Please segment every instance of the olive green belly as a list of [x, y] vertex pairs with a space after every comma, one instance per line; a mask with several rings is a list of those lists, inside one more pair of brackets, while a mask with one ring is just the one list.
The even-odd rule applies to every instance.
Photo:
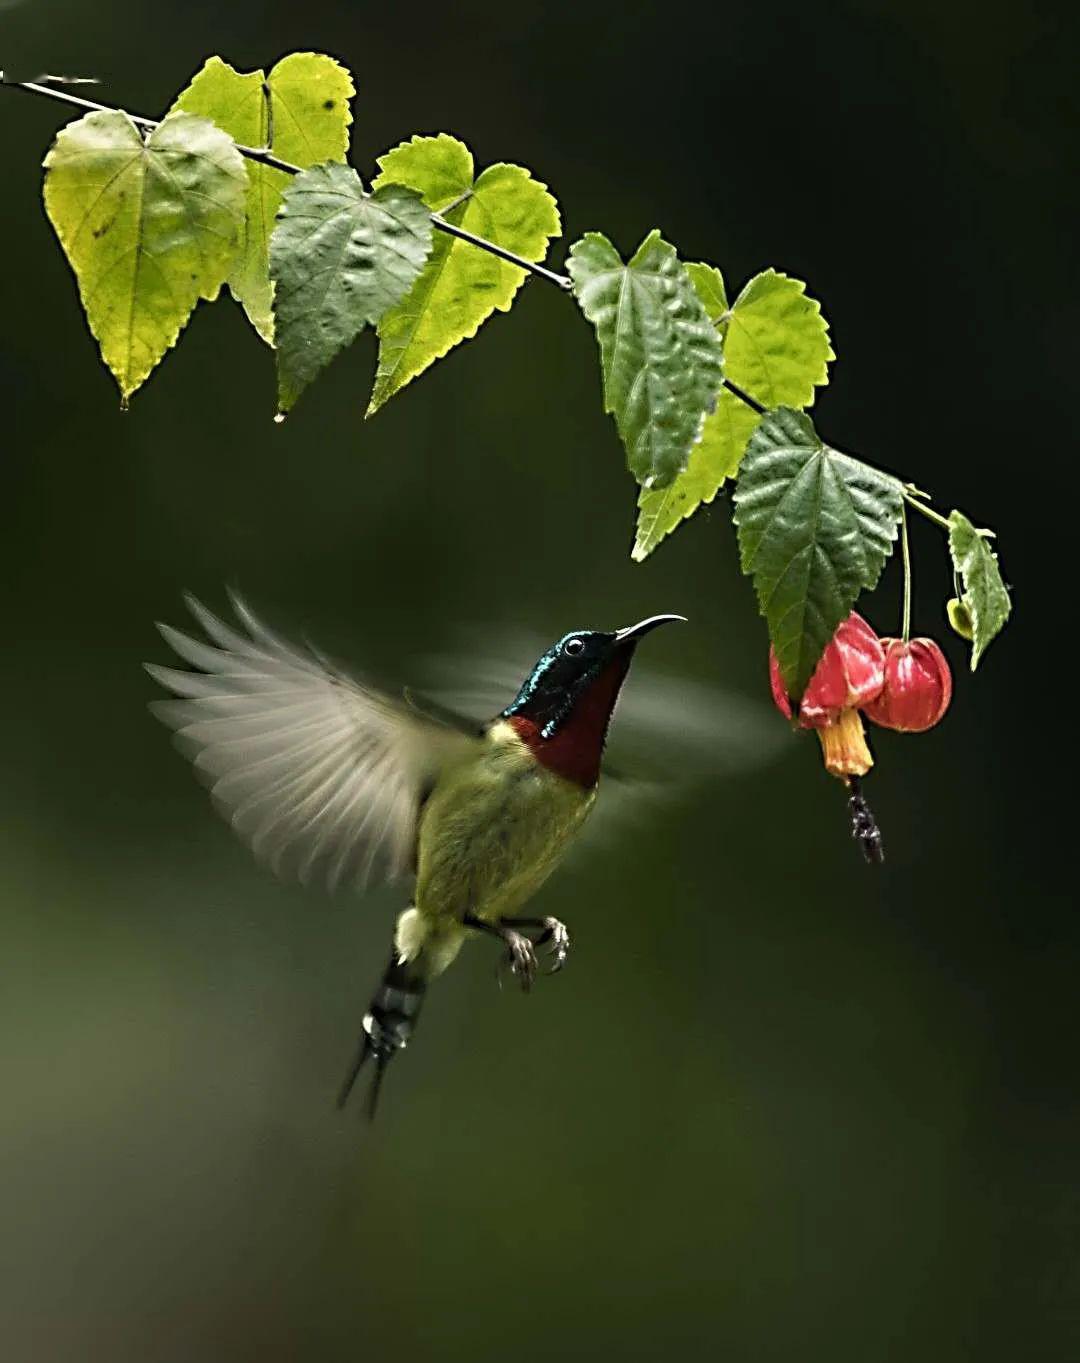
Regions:
[[545, 881], [590, 809], [596, 794], [545, 770], [519, 743], [490, 743], [481, 757], [442, 778], [429, 800], [420, 820], [416, 908], [431, 923], [459, 922], [468, 914], [490, 922], [515, 913]]

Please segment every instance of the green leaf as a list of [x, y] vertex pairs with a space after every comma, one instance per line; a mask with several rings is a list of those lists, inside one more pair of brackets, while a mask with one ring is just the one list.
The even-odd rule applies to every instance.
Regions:
[[601, 352], [605, 410], [613, 414], [635, 479], [646, 488], [665, 488], [686, 465], [692, 448], [701, 437], [704, 418], [715, 406], [721, 378], [722, 352], [720, 339], [686, 269], [671, 246], [654, 229], [626, 265], [605, 236], [591, 232], [572, 246], [568, 266], [581, 309], [595, 328]]
[[728, 318], [725, 340], [725, 376], [767, 408], [786, 407], [802, 408], [813, 404], [815, 387], [828, 383], [828, 362], [836, 358], [829, 342], [828, 326], [818, 302], [806, 295], [804, 282], [769, 269], [752, 278], [737, 297]]
[[969, 519], [954, 509], [949, 516], [949, 544], [954, 567], [961, 577], [964, 589], [963, 602], [970, 614], [973, 625], [973, 642], [971, 669], [975, 670], [986, 648], [1003, 627], [1011, 611], [1011, 602], [1001, 574], [997, 558], [988, 541], [989, 532], [977, 530]]
[[[368, 410], [369, 416], [420, 373], [462, 341], [471, 338], [494, 310], [508, 311], [527, 272], [475, 246], [436, 231], [430, 259], [405, 300], [380, 319], [378, 368]], [[419, 193], [426, 205], [449, 221], [534, 263], [543, 260], [550, 240], [562, 230], [557, 207], [547, 189], [520, 166], [501, 164], [490, 166], [474, 179], [473, 157], [465, 145], [446, 134], [413, 138], [377, 158], [381, 173], [374, 182], [377, 188], [390, 183], [405, 184]]]
[[[827, 383], [827, 361], [835, 358], [829, 344], [827, 325], [816, 301], [805, 296], [805, 284], [769, 269], [748, 282], [729, 312], [723, 277], [715, 267], [700, 262], [686, 267], [710, 319], [718, 326], [723, 341], [725, 378], [765, 403], [800, 408], [812, 403], [815, 385]], [[748, 441], [760, 418], [729, 391], [723, 390], [715, 412], [706, 418], [700, 443], [693, 448], [686, 470], [666, 489], [640, 491], [638, 525], [632, 557], [640, 562], [701, 505], [712, 502], [725, 481], [735, 475]]]
[[686, 269], [710, 320], [715, 324], [720, 323], [728, 309], [726, 289], [722, 273], [718, 268], [703, 262], [687, 263]]
[[46, 211], [76, 276], [86, 316], [105, 363], [115, 377], [125, 404], [176, 340], [199, 299], [215, 299], [235, 257], [247, 182], [243, 160], [230, 138], [209, 121], [183, 113], [168, 116], [146, 140], [128, 116], [120, 111], [92, 112], [61, 130], [47, 155], [44, 197]]
[[275, 291], [274, 303], [280, 413], [288, 411], [303, 390], [328, 362], [368, 324], [376, 322], [400, 301], [417, 279], [432, 248], [432, 216], [415, 190], [388, 183], [368, 196], [353, 168], [330, 162], [303, 171], [286, 190], [270, 247], [270, 269]]
[[902, 486], [899, 480], [822, 444], [808, 416], [782, 407], [766, 415], [749, 442], [740, 470], [735, 498], [742, 571], [751, 576], [789, 694], [799, 699], [824, 649], [839, 623], [847, 616], [861, 590], [873, 588], [892, 549], [902, 512]]
[[[266, 77], [262, 69], [243, 74], [218, 57], [211, 57], [177, 99], [174, 108], [209, 118], [241, 144], [262, 149], [267, 145], [272, 121], [272, 152], [281, 159], [304, 168], [325, 161], [345, 161], [351, 120], [349, 102], [355, 93], [351, 74], [328, 55], [300, 51], [283, 57]], [[272, 298], [269, 271], [269, 244], [282, 194], [292, 178], [286, 173], [249, 160], [247, 201], [240, 250], [227, 282], [234, 297], [242, 305], [253, 327], [268, 344], [273, 342]]]
[[663, 539], [703, 505], [712, 502], [726, 478], [734, 476], [748, 441], [759, 423], [759, 415], [727, 390], [721, 390], [715, 412], [706, 417], [700, 442], [692, 448], [686, 469], [664, 489], [639, 489], [637, 530], [631, 556], [636, 562], [644, 561]]

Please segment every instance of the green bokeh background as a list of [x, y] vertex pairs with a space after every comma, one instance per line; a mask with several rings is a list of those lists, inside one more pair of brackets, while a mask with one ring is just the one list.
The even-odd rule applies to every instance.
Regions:
[[[14, 92], [0, 96], [4, 178], [0, 247], [4, 635], [0, 999], [0, 1324], [11, 1363], [235, 1363], [700, 1357], [861, 1363], [1075, 1357], [1079, 1339], [1075, 971], [1078, 941], [1063, 865], [1073, 805], [1047, 788], [1067, 704], [1032, 479], [1037, 460], [1072, 461], [1064, 293], [1072, 228], [1062, 187], [1074, 76], [1054, 13], [1040, 4], [722, 4], [696, 15], [668, 5], [533, 7], [261, 3], [0, 3], [0, 63], [15, 77], [56, 70], [102, 77], [101, 97], [147, 114], [164, 108], [210, 52], [251, 68], [297, 47], [332, 51], [356, 72], [356, 165], [414, 132], [454, 131], [486, 162], [520, 160], [560, 198], [568, 240], [599, 226], [626, 252], [655, 224], [689, 257], [716, 260], [734, 287], [768, 263], [806, 279], [826, 306], [839, 359], [815, 413], [826, 438], [905, 474], [998, 532], [1017, 617], [972, 681], [958, 641], [946, 641], [957, 689], [949, 720], [927, 737], [880, 736], [872, 792], [890, 857], [881, 873], [861, 866], [811, 739], [736, 779], [718, 774], [687, 807], [545, 888], [541, 904], [575, 929], [573, 968], [528, 999], [494, 989], [491, 953], [474, 946], [432, 994], [416, 1046], [392, 1073], [385, 1110], [373, 1130], [331, 1106], [401, 898], [384, 890], [362, 905], [274, 883], [232, 838], [148, 714], [143, 659], [166, 660], [152, 620], [178, 620], [184, 587], [217, 604], [233, 582], [274, 620], [383, 676], [408, 678], [417, 657], [452, 645], [459, 622], [543, 636], [679, 609], [693, 626], [649, 642], [666, 668], [750, 698], [764, 694], [764, 638], [722, 501], [640, 567], [628, 561], [633, 495], [612, 424], [601, 412], [594, 340], [568, 299], [541, 283], [364, 425], [375, 346], [365, 336], [275, 428], [271, 358], [229, 301], [199, 309], [180, 345], [124, 415], [82, 323], [71, 277], [40, 210], [40, 160], [64, 112]], [[914, 524], [916, 628], [943, 637], [949, 570], [935, 531]], [[898, 617], [897, 563], [867, 611], [883, 631]]]

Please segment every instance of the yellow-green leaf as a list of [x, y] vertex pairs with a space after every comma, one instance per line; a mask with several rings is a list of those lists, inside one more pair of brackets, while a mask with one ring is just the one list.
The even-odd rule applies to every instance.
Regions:
[[663, 489], [640, 489], [638, 500], [638, 523], [631, 557], [640, 563], [686, 518], [692, 515], [699, 507], [712, 501], [726, 479], [735, 475], [746, 446], [760, 419], [758, 414], [727, 390], [721, 390], [714, 412], [706, 416], [700, 441], [691, 450], [686, 469]]
[[[722, 273], [713, 266], [697, 262], [686, 267], [710, 319], [717, 325], [724, 342], [724, 378], [768, 406], [783, 405], [800, 409], [812, 403], [816, 386], [827, 383], [827, 363], [835, 357], [829, 343], [828, 328], [817, 301], [806, 296], [804, 283], [769, 269], [750, 280], [729, 310]], [[693, 448], [686, 468], [665, 490], [642, 489], [638, 498], [639, 517], [632, 557], [640, 562], [699, 507], [712, 501], [726, 480], [735, 476], [747, 444], [761, 418], [726, 389], [722, 392], [716, 412], [706, 418], [700, 443]]]
[[[177, 99], [174, 107], [209, 118], [243, 146], [267, 147], [272, 127], [271, 149], [278, 158], [304, 168], [326, 161], [345, 161], [351, 120], [349, 102], [355, 93], [351, 74], [333, 58], [319, 53], [297, 52], [280, 59], [267, 77], [261, 69], [243, 74], [215, 55], [209, 59]], [[255, 162], [248, 162], [249, 183], [240, 250], [228, 281], [230, 290], [263, 340], [273, 344], [272, 289], [269, 273], [269, 245], [281, 197], [290, 180], [289, 174]]]
[[244, 163], [231, 138], [210, 122], [183, 112], [169, 116], [146, 139], [127, 115], [118, 111], [93, 112], [61, 130], [45, 159], [45, 208], [74, 272], [89, 325], [126, 402], [176, 340], [199, 299], [215, 299], [235, 258], [247, 184]]
[[720, 323], [728, 309], [726, 289], [722, 273], [717, 267], [701, 262], [687, 263], [686, 269], [711, 322]]
[[728, 318], [725, 337], [725, 376], [767, 408], [785, 406], [800, 409], [813, 404], [815, 387], [828, 382], [827, 363], [835, 358], [829, 341], [828, 326], [818, 302], [805, 294], [805, 283], [768, 268], [749, 281], [733, 304]]
[[[472, 337], [494, 310], [508, 311], [526, 275], [524, 270], [467, 243], [436, 231], [432, 251], [424, 270], [402, 302], [383, 316], [378, 325], [380, 347], [377, 373], [367, 414], [371, 415], [402, 387], [463, 340]], [[465, 145], [446, 134], [411, 139], [378, 158], [380, 173], [373, 187], [399, 183], [417, 191], [431, 211], [444, 212], [447, 220], [532, 262], [543, 260], [550, 239], [562, 230], [557, 207], [547, 189], [520, 166], [501, 164], [490, 166], [474, 179], [473, 157]]]

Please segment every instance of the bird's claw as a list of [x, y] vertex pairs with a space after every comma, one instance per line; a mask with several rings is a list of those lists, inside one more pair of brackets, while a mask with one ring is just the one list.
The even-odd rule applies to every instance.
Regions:
[[529, 993], [535, 980], [538, 964], [533, 942], [523, 934], [511, 930], [506, 933], [506, 955], [503, 962], [518, 981], [523, 991]]
[[[567, 928], [561, 921], [553, 917], [535, 920], [503, 920], [499, 929], [506, 948], [499, 967], [498, 978], [501, 987], [503, 972], [507, 967], [525, 992], [529, 992], [534, 984], [539, 967], [536, 949], [543, 947], [551, 962], [544, 973], [553, 975], [563, 969], [569, 952], [570, 938]], [[537, 936], [529, 936], [516, 929], [525, 927], [541, 928]]]
[[570, 937], [566, 925], [556, 918], [550, 917], [544, 920], [544, 929], [534, 942], [535, 947], [546, 946], [551, 962], [547, 974], [555, 974], [562, 970], [566, 962], [570, 947]]

